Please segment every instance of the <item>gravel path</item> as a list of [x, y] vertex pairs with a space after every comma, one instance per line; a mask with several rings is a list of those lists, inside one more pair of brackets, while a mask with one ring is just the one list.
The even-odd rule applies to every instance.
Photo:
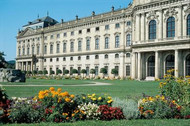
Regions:
[[7, 85], [3, 84], [5, 85], [0, 84], [0, 86], [7, 87], [50, 87], [48, 86], [58, 87], [62, 86], [62, 87], [66, 86], [65, 87], [69, 86], [67, 87], [72, 86], [100, 86], [111, 85], [113, 84], [98, 82], [93, 82], [93, 84], [78, 84], [74, 85], [70, 84], [66, 85], [62, 84], [64, 85], [14, 85], [16, 84], [12, 85]]

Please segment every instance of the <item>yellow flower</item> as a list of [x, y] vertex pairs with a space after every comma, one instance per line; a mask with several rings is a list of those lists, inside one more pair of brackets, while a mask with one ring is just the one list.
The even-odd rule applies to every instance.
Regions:
[[111, 99], [113, 98], [109, 96], [106, 98]]
[[160, 95], [156, 95], [156, 99], [160, 98]]
[[144, 97], [142, 100], [142, 103], [145, 103], [147, 101]]
[[86, 99], [86, 97], [83, 97], [83, 99]]
[[102, 100], [101, 96], [100, 98], [99, 96], [98, 100]]
[[94, 95], [96, 94], [92, 94], [92, 97], [96, 96]]
[[153, 101], [155, 99], [151, 97], [148, 97], [149, 102], [150, 101]]
[[97, 99], [95, 98], [90, 98], [94, 101]]
[[53, 91], [56, 89], [54, 87], [49, 87], [51, 88], [48, 90]]
[[65, 98], [66, 103], [67, 102], [70, 102], [72, 100], [69, 98]]
[[110, 100], [106, 102], [109, 104], [113, 102], [113, 101], [114, 100]]
[[71, 98], [74, 98], [76, 96], [74, 95], [70, 95]]
[[165, 100], [165, 97], [162, 95], [160, 99], [163, 100]]

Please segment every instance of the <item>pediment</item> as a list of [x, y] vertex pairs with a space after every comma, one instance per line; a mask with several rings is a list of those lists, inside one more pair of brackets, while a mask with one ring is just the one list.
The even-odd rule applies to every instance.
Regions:
[[32, 34], [36, 32], [31, 28], [26, 28], [23, 32], [18, 35], [21, 36], [27, 36]]

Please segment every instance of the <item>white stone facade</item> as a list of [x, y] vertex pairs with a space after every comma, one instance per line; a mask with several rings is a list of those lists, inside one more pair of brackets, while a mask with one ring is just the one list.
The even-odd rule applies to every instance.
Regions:
[[[57, 68], [62, 70], [66, 69], [70, 70], [70, 68], [79, 69], [98, 69], [98, 75], [100, 75], [100, 69], [107, 66], [108, 70], [108, 76], [113, 76], [111, 73], [111, 69], [118, 67], [119, 75], [121, 78], [129, 76], [135, 79], [162, 78], [168, 68], [176, 68], [175, 75], [176, 77], [190, 75], [190, 34], [188, 31], [190, 24], [188, 25], [190, 14], [190, 4], [189, 0], [142, 0], [141, 2], [134, 0], [132, 5], [127, 8], [116, 10], [112, 8], [111, 12], [95, 15], [94, 12], [92, 16], [83, 18], [76, 18], [76, 20], [58, 23], [53, 26], [37, 29], [27, 28], [23, 31], [18, 33], [17, 40], [17, 49], [16, 68], [22, 70], [31, 71], [35, 69], [40, 70], [46, 69], [49, 73], [50, 69], [56, 71]], [[156, 21], [155, 29], [150, 33], [150, 21]], [[35, 55], [38, 60], [36, 63], [33, 62], [32, 55]], [[170, 25], [169, 18], [172, 20], [173, 16], [173, 22], [171, 23], [171, 27], [175, 27], [170, 31]], [[64, 42], [67, 45], [64, 47]]]

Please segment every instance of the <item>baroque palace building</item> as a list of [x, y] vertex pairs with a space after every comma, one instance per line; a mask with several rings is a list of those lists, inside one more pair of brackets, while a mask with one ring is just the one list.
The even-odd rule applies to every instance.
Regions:
[[88, 77], [90, 69], [95, 69], [96, 73], [95, 75], [100, 75], [100, 69], [105, 67], [108, 71], [107, 75], [112, 77], [111, 70], [114, 68], [118, 70], [118, 74], [121, 78], [131, 76], [132, 78], [140, 80], [145, 79], [150, 80], [156, 78], [162, 78], [168, 69], [175, 69], [174, 74], [176, 77], [190, 75], [190, 0], [133, 0], [133, 3], [126, 8], [115, 10], [113, 6], [111, 11], [106, 13], [98, 14], [96, 15], [93, 11], [91, 16], [82, 18], [76, 17], [76, 19], [71, 21], [65, 22], [62, 19], [60, 23], [48, 16], [43, 18], [40, 18], [23, 26], [22, 30], [18, 32], [17, 41], [16, 68], [19, 69], [28, 71], [37, 70], [42, 70], [46, 69], [50, 74], [50, 70], [54, 70], [59, 69], [63, 71], [65, 69], [71, 70], [76, 68], [79, 72], [83, 69], [86, 69], [87, 73], [86, 74]]

